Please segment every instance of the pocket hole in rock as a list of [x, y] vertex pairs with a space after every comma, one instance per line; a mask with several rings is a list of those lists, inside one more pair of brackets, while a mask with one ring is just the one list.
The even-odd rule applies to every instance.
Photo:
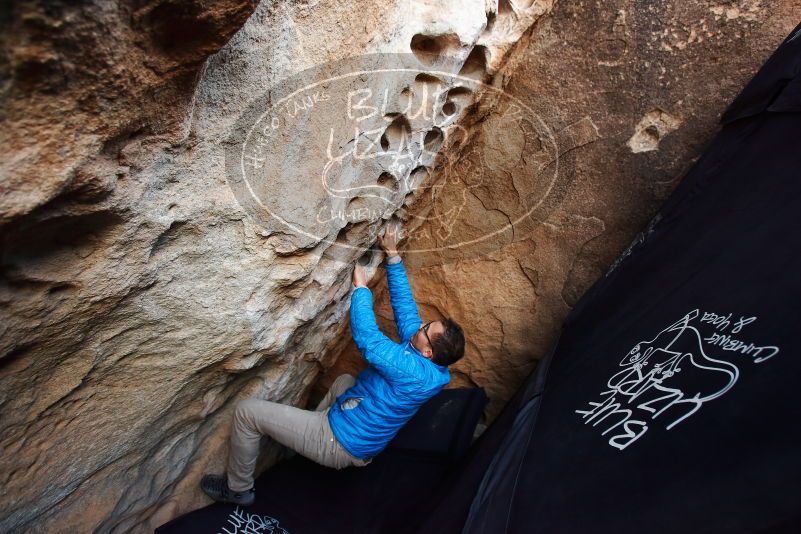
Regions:
[[372, 250], [369, 250], [363, 254], [357, 261], [359, 265], [363, 267], [367, 267], [369, 265], [372, 258]]
[[406, 146], [408, 139], [411, 134], [411, 127], [407, 118], [403, 115], [398, 115], [387, 127], [381, 137], [380, 144], [384, 151], [391, 150], [397, 150], [401, 147]]
[[425, 105], [429, 98], [437, 99], [444, 91], [445, 85], [442, 80], [435, 76], [424, 73], [420, 73], [415, 77], [414, 84], [414, 92], [418, 99], [420, 101]]
[[457, 50], [461, 45], [459, 37], [454, 33], [445, 33], [447, 34], [435, 35], [415, 34], [412, 38], [410, 44], [411, 51], [423, 64], [435, 64], [449, 51]]
[[440, 128], [434, 127], [425, 134], [424, 141], [424, 148], [429, 152], [435, 152], [439, 149], [442, 144], [443, 140], [443, 133]]
[[382, 172], [379, 177], [377, 181], [378, 185], [388, 190], [397, 191], [398, 187], [398, 182], [392, 174], [388, 172]]
[[399, 104], [400, 108], [408, 111], [410, 109], [413, 93], [411, 88], [407, 86], [401, 92], [399, 96]]
[[[418, 166], [410, 173], [408, 181], [409, 186], [408, 188], [409, 194], [417, 190], [425, 181], [428, 176], [429, 172], [428, 168], [424, 166]], [[407, 196], [408, 199], [408, 193]]]
[[473, 91], [469, 88], [459, 86], [461, 87], [455, 87], [449, 90], [447, 94], [447, 101], [457, 103], [463, 106], [469, 103]]
[[344, 227], [340, 229], [335, 240], [335, 244], [339, 245], [354, 246], [363, 241], [367, 235], [369, 230], [369, 222], [366, 221], [352, 222], [347, 223]]
[[487, 73], [487, 48], [481, 45], [476, 45], [472, 50], [468, 56], [459, 72], [459, 75], [476, 80], [483, 80]]
[[491, 13], [487, 13], [487, 18], [485, 26], [484, 33], [489, 33], [493, 30], [495, 23], [497, 19], [497, 14], [493, 12], [489, 12]]
[[369, 203], [367, 199], [362, 197], [354, 197], [348, 203], [346, 209], [345, 216], [348, 221], [355, 222], [365, 221], [371, 219], [371, 212]]

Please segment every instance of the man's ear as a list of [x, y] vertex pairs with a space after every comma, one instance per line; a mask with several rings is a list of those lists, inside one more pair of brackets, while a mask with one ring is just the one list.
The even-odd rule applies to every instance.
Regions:
[[433, 352], [431, 348], [425, 348], [422, 353], [426, 358], [431, 359], [433, 356]]

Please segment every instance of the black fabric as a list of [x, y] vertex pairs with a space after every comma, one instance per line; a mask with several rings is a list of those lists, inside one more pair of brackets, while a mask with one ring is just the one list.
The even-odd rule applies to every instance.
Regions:
[[801, 24], [786, 39], [779, 48], [766, 62], [756, 77], [745, 87], [741, 93], [730, 105], [724, 113], [721, 119], [722, 124], [727, 124], [737, 119], [755, 115], [764, 111], [785, 112], [797, 112], [801, 111], [801, 47]]
[[538, 399], [542, 392], [553, 352], [540, 361], [535, 369], [506, 405], [492, 424], [472, 446], [462, 464], [455, 468], [432, 499], [428, 501], [429, 506], [416, 520], [414, 527], [408, 531], [423, 534], [432, 534], [460, 532], [467, 516], [472, 500], [485, 474], [496, 457], [498, 451], [511, 428], [521, 424], [520, 411], [525, 402]]
[[477, 423], [487, 402], [487, 398], [482, 389], [467, 390], [463, 389], [447, 389], [441, 391], [436, 397], [421, 407], [416, 414], [398, 433], [388, 447], [390, 451], [406, 452], [416, 454], [428, 455], [445, 460], [450, 463], [456, 462], [463, 458], [469, 447]]
[[407, 532], [435, 496], [438, 487], [467, 452], [476, 426], [482, 415], [487, 399], [484, 389], [445, 389], [421, 407], [385, 450], [364, 467], [335, 470], [320, 466], [298, 455], [271, 468], [256, 481], [256, 504], [245, 509], [223, 504], [215, 504], [178, 518], [156, 530], [159, 534], [238, 532], [289, 532], [293, 534], [328, 532], [366, 533], [379, 532]]
[[[572, 310], [548, 368], [533, 376], [517, 399], [516, 413], [500, 422], [502, 438], [479, 442], [471, 454], [485, 474], [479, 487], [452, 485], [450, 507], [439, 506], [421, 526], [423, 532], [433, 532], [432, 525], [451, 525], [438, 532], [801, 532], [801, 423], [797, 414], [801, 403], [801, 183], [801, 109], [798, 100], [800, 44], [800, 25], [729, 108], [721, 131], [646, 230]], [[471, 505], [461, 524], [445, 515], [463, 510], [465, 500]]]

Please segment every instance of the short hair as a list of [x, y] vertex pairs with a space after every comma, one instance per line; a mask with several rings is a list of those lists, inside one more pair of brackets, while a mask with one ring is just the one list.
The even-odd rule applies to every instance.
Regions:
[[440, 321], [443, 325], [444, 329], [440, 334], [434, 336], [431, 340], [433, 355], [432, 361], [440, 365], [448, 366], [456, 362], [462, 358], [464, 354], [465, 339], [462, 328], [456, 322], [449, 318]]

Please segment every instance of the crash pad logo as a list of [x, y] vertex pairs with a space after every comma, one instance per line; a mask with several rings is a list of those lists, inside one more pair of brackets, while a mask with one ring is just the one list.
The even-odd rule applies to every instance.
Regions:
[[576, 410], [585, 424], [598, 429], [612, 447], [622, 450], [633, 444], [647, 433], [649, 426], [658, 425], [670, 430], [700, 411], [707, 402], [716, 402], [736, 385], [744, 360], [729, 357], [735, 354], [749, 359], [744, 364], [759, 364], [777, 355], [780, 347], [758, 343], [744, 338], [746, 328], [757, 321], [757, 317], [725, 315], [696, 309], [662, 330], [653, 339], [637, 342], [619, 363], [620, 370], [614, 373], [607, 382], [605, 390], [585, 408]]
[[[489, 82], [484, 65], [472, 66], [457, 58], [437, 57], [435, 62], [425, 62], [413, 54], [373, 54], [317, 66], [278, 83], [256, 97], [234, 126], [225, 144], [226, 177], [240, 205], [264, 235], [274, 237], [287, 252], [324, 243], [349, 248], [362, 248], [392, 217], [401, 219], [411, 234], [409, 245], [426, 251], [457, 248], [486, 240], [527, 219], [551, 195], [558, 171], [558, 152], [554, 135], [534, 110]], [[489, 188], [495, 187], [514, 200], [499, 207]], [[525, 172], [525, 180], [513, 180], [512, 171]]]
[[269, 516], [249, 513], [236, 506], [234, 511], [227, 517], [225, 525], [221, 527], [219, 534], [289, 534], [289, 532], [280, 526], [279, 521]]

